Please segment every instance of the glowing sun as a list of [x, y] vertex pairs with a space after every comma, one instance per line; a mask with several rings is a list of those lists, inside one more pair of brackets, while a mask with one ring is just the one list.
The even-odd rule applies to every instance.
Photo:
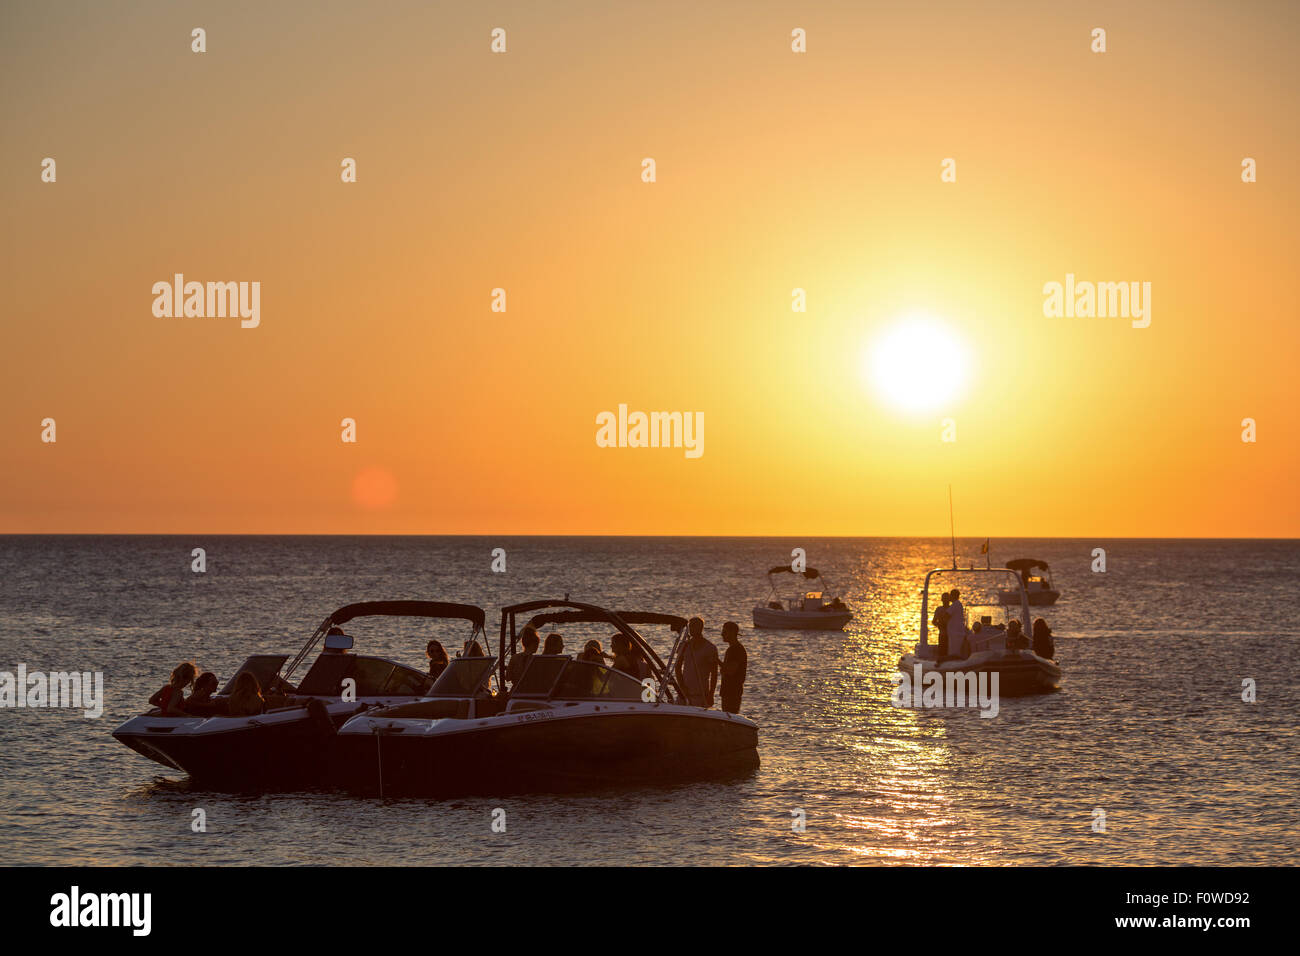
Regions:
[[881, 400], [900, 410], [919, 413], [942, 409], [962, 393], [969, 374], [968, 349], [952, 329], [930, 316], [910, 314], [885, 328], [872, 343], [864, 363], [864, 374]]

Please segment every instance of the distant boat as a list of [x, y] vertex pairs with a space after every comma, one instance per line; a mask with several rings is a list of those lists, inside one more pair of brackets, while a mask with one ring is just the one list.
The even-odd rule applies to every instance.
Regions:
[[1020, 607], [1022, 630], [1027, 644], [1032, 631], [1028, 597], [1022, 586], [1019, 572], [1011, 568], [933, 569], [926, 575], [921, 604], [920, 638], [913, 651], [900, 659], [899, 667], [908, 673], [919, 666], [923, 675], [936, 670], [940, 674], [997, 673], [999, 695], [1018, 696], [1051, 692], [1059, 688], [1062, 674], [1056, 661], [1039, 656], [1028, 646], [1007, 648], [1007, 623], [1010, 619], [1009, 602], [1002, 600], [998, 606], [972, 604], [965, 609], [969, 615], [969, 626], [966, 638], [970, 653], [963, 657], [958, 649], [951, 648], [948, 656], [940, 658], [938, 645], [927, 642], [933, 608], [929, 591], [934, 575], [954, 575], [997, 576], [1017, 584], [1012, 593], [1016, 594], [1015, 604]]
[[[1060, 593], [1053, 583], [1048, 562], [1036, 559], [1021, 558], [1007, 562], [1007, 567], [1019, 575], [1026, 595], [1031, 606], [1051, 605], [1059, 599]], [[999, 599], [1003, 604], [1012, 605], [1020, 603], [1019, 589], [999, 591]]]
[[823, 590], [807, 590], [798, 592], [787, 601], [783, 602], [778, 593], [772, 575], [782, 573], [801, 575], [807, 581], [821, 579], [820, 571], [812, 567], [800, 572], [795, 571], [789, 566], [777, 566], [767, 572], [772, 596], [768, 603], [753, 608], [753, 620], [755, 628], [841, 630], [853, 617], [851, 610], [837, 597], [831, 597]]

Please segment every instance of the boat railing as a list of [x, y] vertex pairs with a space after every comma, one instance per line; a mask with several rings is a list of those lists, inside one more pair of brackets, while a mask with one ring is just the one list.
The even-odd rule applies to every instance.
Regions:
[[[499, 646], [498, 671], [503, 673], [516, 652], [519, 635], [516, 616], [528, 615], [529, 623], [536, 626], [546, 623], [603, 623], [611, 625], [629, 639], [650, 672], [649, 676], [641, 680], [642, 688], [649, 680], [654, 686], [654, 699], [671, 703], [680, 691], [673, 673], [674, 659], [686, 629], [686, 619], [675, 615], [633, 611], [614, 611], [594, 605], [569, 600], [567, 594], [564, 600], [538, 600], [503, 608]], [[654, 649], [634, 628], [634, 624], [668, 625], [676, 634], [672, 650], [666, 663]]]
[[1008, 576], [1015, 581], [1015, 589], [1019, 593], [1022, 623], [1025, 633], [1030, 633], [1032, 626], [1028, 593], [1021, 575], [1013, 568], [980, 568], [974, 567], [960, 568], [955, 565], [950, 568], [935, 568], [926, 574], [922, 591], [921, 614], [918, 642], [918, 647], [928, 645], [928, 635], [930, 626], [929, 601], [929, 593], [932, 578], [936, 575], [953, 575], [964, 574], [981, 575], [992, 574]]

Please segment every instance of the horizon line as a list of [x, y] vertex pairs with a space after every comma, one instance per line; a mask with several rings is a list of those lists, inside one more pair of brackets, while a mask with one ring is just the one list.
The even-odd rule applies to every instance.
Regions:
[[[161, 532], [152, 531], [132, 532], [103, 531], [12, 532], [0, 530], [1, 537], [295, 537], [452, 538], [482, 538], [501, 537], [524, 538], [646, 538], [679, 539], [728, 538], [736, 539], [813, 538], [865, 539], [870, 540], [913, 539], [953, 540], [951, 535], [913, 534], [751, 533], [747, 534], [655, 534], [630, 532], [608, 533], [464, 532], [212, 532], [205, 531]], [[1227, 535], [1193, 536], [1095, 534], [1091, 535], [1034, 535], [964, 536], [961, 540], [972, 541], [991, 540], [1033, 540], [1037, 541], [1105, 539], [1111, 540], [1192, 541], [1300, 541], [1300, 537], [1275, 536], [1259, 537], [1244, 537]]]

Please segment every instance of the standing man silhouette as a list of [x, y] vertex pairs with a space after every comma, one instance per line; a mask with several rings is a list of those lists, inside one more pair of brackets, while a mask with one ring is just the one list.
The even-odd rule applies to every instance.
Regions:
[[964, 608], [960, 601], [960, 592], [957, 588], [951, 591], [952, 600], [949, 609], [949, 616], [947, 628], [948, 639], [947, 643], [950, 654], [961, 654], [962, 645], [967, 635]]
[[942, 606], [936, 609], [931, 622], [936, 628], [938, 636], [938, 655], [941, 660], [949, 655], [949, 648], [947, 627], [951, 616], [950, 603], [953, 595], [949, 592], [944, 592], [941, 597]]
[[738, 638], [739, 628], [736, 622], [728, 621], [723, 624], [721, 632], [723, 641], [728, 645], [721, 667], [720, 693], [722, 711], [734, 714], [740, 712], [743, 687], [747, 672], [747, 651]]
[[703, 637], [704, 621], [698, 617], [692, 617], [688, 623], [688, 638], [683, 644], [679, 658], [674, 669], [677, 680], [687, 697], [687, 704], [703, 707], [712, 707], [720, 663], [716, 647]]

